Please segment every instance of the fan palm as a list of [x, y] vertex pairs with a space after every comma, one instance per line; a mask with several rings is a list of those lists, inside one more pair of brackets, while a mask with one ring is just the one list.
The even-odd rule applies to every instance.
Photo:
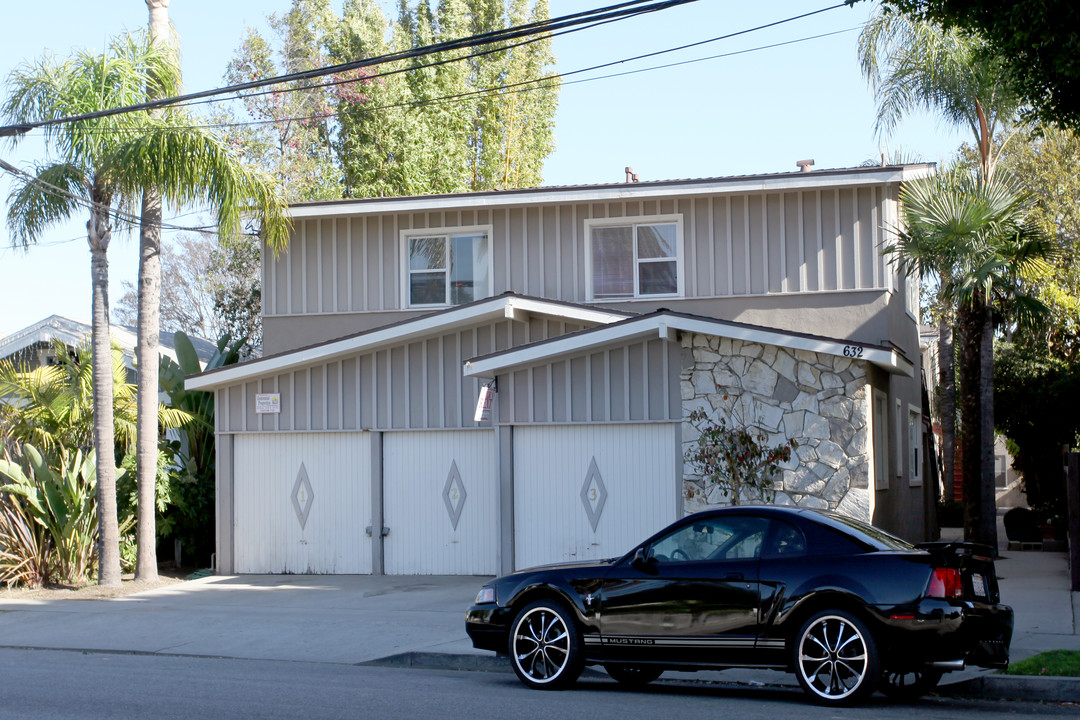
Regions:
[[[1000, 149], [1008, 141], [1010, 127], [1018, 112], [1019, 102], [1006, 83], [1000, 66], [980, 53], [981, 42], [978, 38], [917, 19], [881, 5], [876, 10], [860, 35], [858, 43], [858, 59], [864, 75], [873, 89], [877, 103], [876, 130], [883, 135], [890, 135], [905, 115], [921, 110], [939, 113], [942, 119], [951, 125], [969, 130], [979, 155], [979, 177], [984, 182], [992, 182]], [[938, 296], [939, 326], [941, 417], [944, 463], [943, 479], [946, 498], [952, 500], [954, 467], [955, 423], [955, 384], [953, 332], [954, 326], [953, 309], [945, 299]], [[988, 386], [983, 388], [984, 400], [992, 424], [992, 405]], [[993, 437], [992, 431], [983, 455], [992, 456]], [[987, 477], [993, 470], [991, 458], [981, 470]], [[943, 277], [946, 268], [937, 268], [936, 274]]]
[[983, 387], [989, 387], [992, 398], [992, 342], [988, 354], [986, 344], [992, 337], [991, 311], [1008, 306], [1011, 315], [1018, 323], [1032, 323], [1046, 310], [1040, 301], [1024, 291], [1025, 280], [1044, 273], [1054, 245], [1028, 221], [1034, 200], [1002, 179], [986, 183], [962, 172], [954, 171], [908, 183], [901, 190], [903, 228], [897, 232], [897, 239], [884, 250], [897, 256], [912, 273], [939, 281], [942, 299], [955, 305], [961, 340], [961, 406], [965, 519], [965, 538], [997, 547], [993, 476], [980, 471], [988, 448], [992, 453], [992, 415], [985, 412]]
[[[45, 133], [61, 159], [39, 169], [37, 176], [14, 191], [9, 209], [9, 222], [18, 243], [29, 246], [49, 225], [88, 207], [92, 216], [87, 229], [93, 264], [94, 310], [93, 339], [95, 364], [95, 424], [99, 497], [105, 510], [100, 512], [103, 548], [100, 566], [101, 584], [119, 584], [118, 534], [115, 513], [115, 479], [112, 468], [104, 468], [112, 448], [111, 379], [106, 362], [109, 349], [106, 251], [111, 237], [114, 206], [129, 210], [148, 187], [174, 205], [206, 205], [215, 209], [219, 234], [226, 240], [242, 233], [245, 216], [260, 221], [263, 241], [275, 251], [286, 246], [289, 226], [284, 202], [271, 179], [242, 165], [217, 136], [195, 126], [183, 112], [172, 109], [153, 114], [138, 112], [49, 126]], [[12, 123], [26, 123], [139, 103], [149, 98], [180, 94], [180, 72], [174, 49], [128, 34], [114, 41], [102, 57], [83, 52], [61, 64], [48, 59], [17, 69], [8, 80], [13, 90], [2, 111]], [[154, 377], [142, 410], [148, 439], [146, 463], [139, 461], [140, 507], [139, 548], [144, 581], [156, 577], [154, 498], [157, 451], [157, 353], [149, 350], [150, 340], [139, 351], [140, 372]], [[160, 240], [160, 201], [156, 213], [150, 213], [145, 231]], [[160, 286], [160, 267], [148, 282]]]

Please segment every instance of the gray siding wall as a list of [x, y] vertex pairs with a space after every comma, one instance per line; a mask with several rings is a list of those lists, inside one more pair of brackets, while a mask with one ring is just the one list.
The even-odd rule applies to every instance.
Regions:
[[[884, 184], [833, 189], [590, 203], [297, 220], [289, 250], [277, 256], [264, 253], [264, 314], [273, 332], [271, 353], [301, 345], [288, 338], [305, 335], [303, 325], [311, 315], [334, 316], [352, 331], [385, 323], [385, 313], [401, 312], [401, 232], [415, 229], [491, 226], [494, 294], [510, 291], [572, 302], [586, 302], [586, 219], [682, 215], [684, 251], [682, 270], [685, 282], [684, 300], [777, 294], [896, 289], [898, 279], [879, 252], [896, 217], [896, 186]], [[664, 298], [664, 305], [678, 310], [680, 299]], [[636, 309], [637, 302], [621, 302], [616, 306]], [[353, 314], [370, 314], [371, 325]]]
[[560, 361], [540, 364], [498, 376], [498, 417], [500, 424], [516, 425], [580, 423], [617, 423], [675, 421], [681, 420], [679, 374], [682, 362], [680, 344], [656, 339], [642, 340], [569, 357]]
[[[535, 316], [526, 322], [505, 320], [398, 345], [388, 346], [228, 386], [216, 392], [216, 421], [218, 433], [420, 429], [479, 427], [472, 419], [481, 381], [462, 376], [463, 362], [474, 357], [580, 330], [584, 326]], [[257, 415], [255, 408], [256, 393], [281, 393], [281, 413]]]

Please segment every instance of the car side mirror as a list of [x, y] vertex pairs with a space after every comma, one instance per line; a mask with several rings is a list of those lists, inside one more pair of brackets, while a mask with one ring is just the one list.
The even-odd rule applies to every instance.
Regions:
[[635, 553], [631, 562], [631, 566], [642, 572], [653, 574], [657, 573], [655, 558], [648, 554], [645, 548], [638, 548]]

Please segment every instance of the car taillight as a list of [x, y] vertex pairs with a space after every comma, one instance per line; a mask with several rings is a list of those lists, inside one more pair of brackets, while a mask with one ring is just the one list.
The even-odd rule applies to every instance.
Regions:
[[950, 568], [935, 568], [927, 589], [927, 596], [935, 598], [959, 598], [963, 596], [962, 577], [959, 570]]

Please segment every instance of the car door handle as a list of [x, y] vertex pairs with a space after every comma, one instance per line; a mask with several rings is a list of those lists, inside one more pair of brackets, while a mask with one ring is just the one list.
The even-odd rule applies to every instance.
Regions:
[[725, 580], [741, 580], [744, 578], [744, 574], [741, 572], [728, 572], [724, 577]]

